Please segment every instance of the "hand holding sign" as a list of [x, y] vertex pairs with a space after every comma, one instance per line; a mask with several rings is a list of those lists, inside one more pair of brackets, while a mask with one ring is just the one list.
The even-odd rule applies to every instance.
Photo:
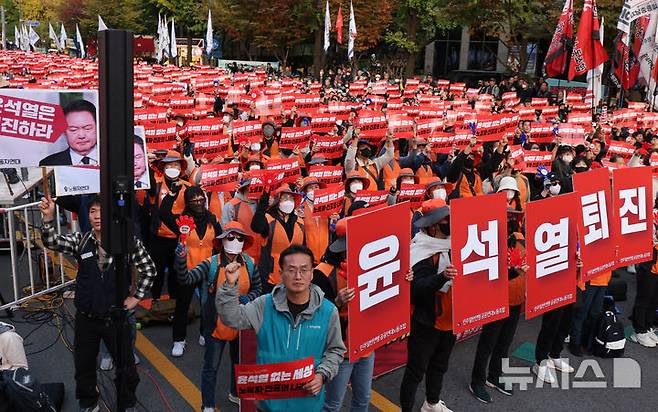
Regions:
[[180, 235], [179, 243], [184, 244], [188, 235], [191, 231], [195, 229], [194, 219], [190, 216], [182, 215], [176, 221], [179, 229]]

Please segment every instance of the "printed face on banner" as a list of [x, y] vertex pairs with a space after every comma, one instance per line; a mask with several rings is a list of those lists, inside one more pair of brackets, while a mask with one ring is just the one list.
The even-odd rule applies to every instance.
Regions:
[[150, 189], [150, 180], [148, 171], [147, 156], [147, 149], [144, 137], [145, 131], [143, 126], [134, 126], [134, 186], [135, 190]]
[[97, 91], [87, 90], [75, 91], [11, 89], [2, 89], [0, 93], [0, 139], [2, 139], [2, 153], [0, 157], [0, 165], [13, 166], [50, 166], [99, 165], [97, 117], [97, 106], [98, 102]]

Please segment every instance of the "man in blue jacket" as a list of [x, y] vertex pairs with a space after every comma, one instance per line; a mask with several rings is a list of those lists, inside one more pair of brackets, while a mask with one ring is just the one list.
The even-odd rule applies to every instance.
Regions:
[[281, 270], [282, 284], [275, 286], [272, 292], [244, 305], [239, 304], [237, 287], [238, 271], [226, 271], [226, 282], [223, 283], [216, 296], [217, 311], [223, 324], [236, 329], [254, 329], [257, 337], [257, 364], [263, 364], [287, 362], [314, 356], [315, 378], [304, 386], [310, 397], [263, 401], [259, 403], [259, 410], [271, 412], [278, 411], [320, 411], [324, 402], [324, 384], [335, 376], [346, 350], [341, 337], [338, 311], [334, 305], [324, 298], [324, 294], [319, 287], [311, 284], [314, 258], [311, 250], [301, 245], [292, 245], [281, 253], [279, 260]]

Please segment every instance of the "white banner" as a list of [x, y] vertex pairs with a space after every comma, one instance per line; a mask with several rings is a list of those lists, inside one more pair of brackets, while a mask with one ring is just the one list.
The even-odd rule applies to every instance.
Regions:
[[630, 26], [633, 21], [641, 17], [649, 14], [655, 11], [658, 11], [658, 0], [626, 0], [622, 9], [618, 22], [617, 29], [622, 31], [628, 35], [630, 32]]

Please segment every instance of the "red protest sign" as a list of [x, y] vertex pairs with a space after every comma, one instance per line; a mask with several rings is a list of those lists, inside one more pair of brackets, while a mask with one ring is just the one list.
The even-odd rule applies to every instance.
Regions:
[[311, 126], [314, 133], [327, 133], [331, 132], [334, 128], [337, 120], [335, 115], [329, 115], [321, 113], [318, 113], [312, 116], [311, 122]]
[[418, 120], [416, 123], [416, 137], [426, 137], [430, 136], [433, 132], [439, 132], [443, 130], [444, 123], [443, 119], [428, 119], [424, 120]]
[[320, 98], [319, 94], [295, 94], [295, 105], [298, 110], [302, 110], [315, 109], [320, 107], [321, 98]]
[[551, 164], [553, 159], [553, 153], [546, 151], [525, 151], [524, 158], [525, 165], [523, 171], [525, 173], [536, 173], [540, 165], [550, 169]]
[[309, 169], [309, 176], [316, 178], [320, 182], [326, 184], [333, 184], [342, 182], [343, 168], [342, 166], [311, 166]]
[[[456, 199], [451, 202], [451, 236], [452, 260], [458, 274], [453, 280], [452, 291], [453, 333], [459, 333], [509, 316], [508, 307], [507, 248], [507, 202], [503, 193], [491, 195]], [[472, 213], [475, 209], [479, 213]]]
[[312, 216], [327, 217], [335, 213], [340, 213], [344, 204], [344, 196], [345, 192], [343, 184], [335, 184], [323, 189], [316, 190], [314, 194]]
[[223, 129], [223, 123], [219, 120], [215, 118], [208, 118], [210, 119], [192, 120], [188, 121], [186, 125], [187, 132], [192, 136], [199, 134], [211, 134], [213, 133], [217, 135], [221, 133]]
[[612, 140], [608, 143], [607, 152], [609, 155], [616, 154], [621, 157], [628, 159], [633, 156], [636, 150], [635, 146], [631, 144], [624, 142]]
[[134, 120], [135, 124], [156, 123], [167, 123], [167, 109], [165, 108], [151, 107], [153, 108], [137, 109], [134, 110]]
[[231, 191], [235, 189], [238, 181], [239, 164], [229, 163], [227, 164], [210, 164], [202, 165], [200, 169], [201, 177], [201, 181], [200, 185], [207, 191], [214, 192], [227, 191]]
[[252, 170], [247, 174], [250, 179], [250, 183], [247, 189], [247, 197], [250, 199], [259, 199], [267, 187], [271, 190], [273, 190], [281, 184], [284, 178], [285, 174], [284, 172], [275, 170]]
[[314, 360], [312, 356], [304, 359], [288, 362], [273, 364], [235, 365], [236, 388], [238, 397], [245, 399], [259, 400], [292, 398], [308, 396], [308, 392], [303, 389], [304, 385], [314, 379]]
[[387, 120], [385, 115], [381, 112], [361, 111], [358, 118], [356, 123], [361, 132], [367, 131], [384, 130], [384, 135], [387, 128]]
[[652, 190], [652, 175], [650, 167], [635, 167], [613, 170], [613, 238], [618, 239], [617, 246], [617, 267], [625, 266], [646, 261], [652, 258], [653, 245], [652, 240], [653, 229]]
[[579, 200], [578, 228], [580, 251], [583, 264], [581, 271], [583, 282], [587, 282], [594, 276], [613, 269], [615, 264], [615, 255], [617, 240], [610, 226], [612, 219], [611, 188], [610, 187], [609, 172], [605, 167], [582, 173], [576, 173], [573, 177], [574, 190], [578, 192]]
[[230, 140], [229, 136], [222, 134], [217, 135], [211, 134], [199, 133], [194, 135], [191, 140], [194, 144], [193, 154], [196, 159], [203, 158], [212, 159], [219, 155], [224, 156], [227, 154]]
[[260, 142], [262, 139], [262, 125], [260, 121], [239, 121], [237, 120], [233, 122], [232, 129], [232, 133], [235, 143], [243, 143]]
[[147, 141], [147, 147], [151, 150], [171, 150], [176, 144], [176, 124], [172, 122], [157, 124], [144, 124], [146, 143]]
[[578, 194], [570, 193], [537, 201], [529, 202], [527, 206], [526, 217], [526, 260], [529, 268], [526, 274], [526, 319], [531, 318], [575, 301], [576, 281], [576, 246], [577, 242], [576, 231], [571, 229], [577, 220], [579, 205]]
[[552, 143], [555, 139], [555, 131], [556, 127], [552, 124], [548, 123], [541, 123], [531, 125], [530, 142], [537, 143]]
[[300, 163], [298, 158], [294, 157], [292, 158], [280, 159], [272, 158], [266, 161], [266, 170], [283, 171], [284, 175], [282, 182], [294, 182], [301, 176]]
[[308, 144], [312, 136], [313, 132], [312, 127], [286, 127], [281, 129], [281, 133], [280, 137], [279, 148], [284, 149], [288, 149], [293, 150], [296, 148], [300, 148], [308, 146]]
[[10, 96], [0, 95], [0, 138], [5, 139], [24, 139], [52, 143], [56, 141], [64, 132], [67, 127], [66, 119], [61, 106], [36, 100], [26, 99]]
[[388, 119], [388, 129], [392, 132], [394, 137], [402, 139], [408, 139], [413, 138], [414, 132], [414, 120], [409, 117], [405, 114], [396, 114], [394, 115], [390, 115]]
[[650, 159], [650, 165], [652, 169], [652, 173], [657, 176], [658, 172], [658, 153], [655, 152], [651, 154]]
[[514, 168], [518, 170], [522, 170], [525, 168], [524, 151], [523, 147], [520, 145], [513, 145], [509, 147], [509, 160], [513, 162]]
[[356, 289], [355, 298], [349, 302], [348, 311], [349, 319], [347, 337], [350, 363], [368, 355], [378, 348], [395, 339], [408, 333], [410, 328], [410, 284], [404, 278], [410, 267], [410, 215], [407, 205], [399, 204], [349, 218], [347, 222], [347, 286]]
[[339, 158], [343, 153], [343, 142], [341, 136], [328, 136], [324, 137], [320, 136], [313, 137], [315, 153], [316, 157], [323, 157], [327, 159], [332, 159]]
[[514, 130], [519, 120], [518, 115], [502, 114], [497, 115], [482, 115], [478, 117], [476, 132], [476, 137], [479, 142], [496, 141], [500, 140], [506, 133]]
[[389, 192], [385, 190], [377, 191], [361, 190], [356, 192], [354, 202], [359, 201], [363, 201], [367, 203], [369, 207], [380, 205], [386, 203]]
[[397, 203], [402, 203], [408, 201], [411, 208], [416, 208], [420, 206], [424, 199], [425, 193], [425, 185], [405, 184], [400, 187], [397, 199]]

